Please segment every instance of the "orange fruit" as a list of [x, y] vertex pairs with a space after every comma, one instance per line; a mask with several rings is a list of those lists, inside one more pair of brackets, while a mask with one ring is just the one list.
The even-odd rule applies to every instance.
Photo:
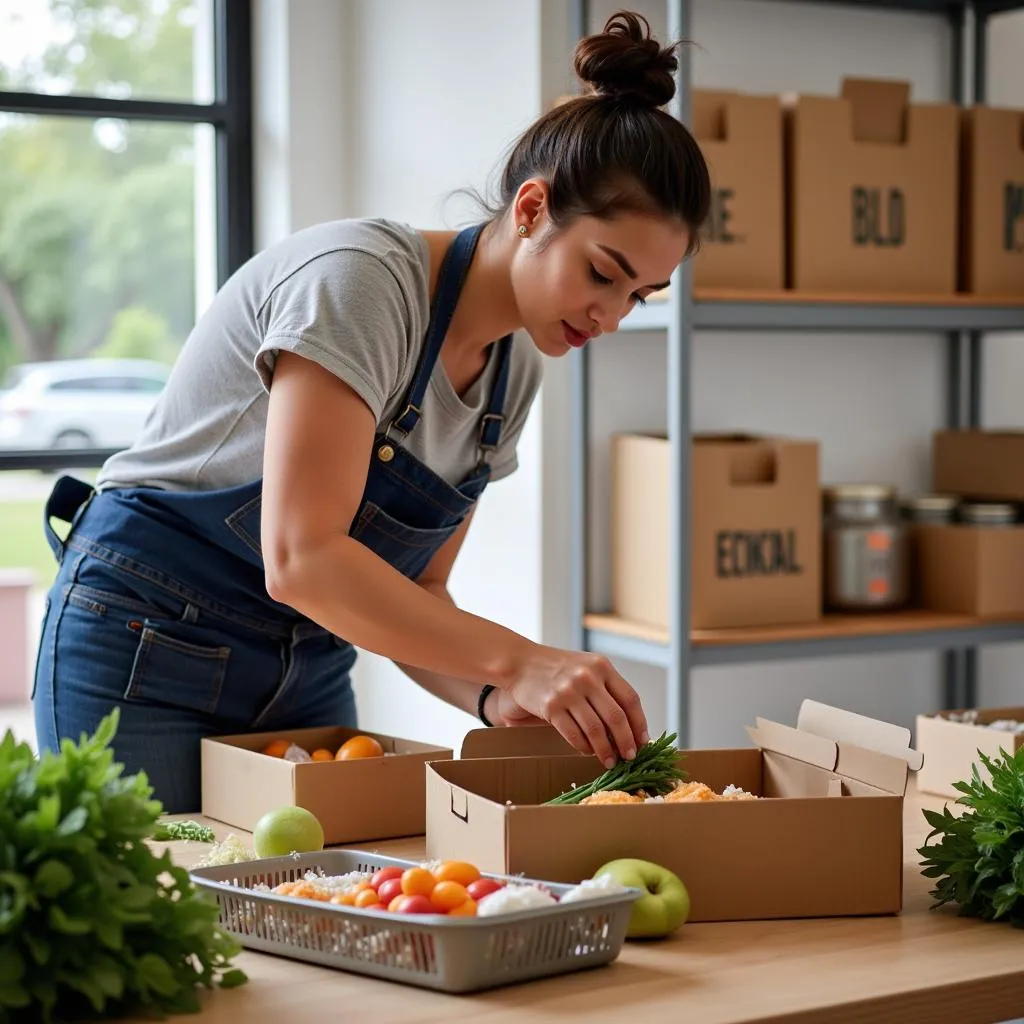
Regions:
[[406, 869], [401, 878], [401, 887], [404, 895], [420, 895], [429, 896], [434, 888], [436, 883], [435, 879], [429, 870], [419, 867]]
[[376, 907], [379, 906], [379, 900], [377, 894], [372, 888], [368, 888], [357, 893], [354, 899], [354, 906], [360, 908]]
[[353, 906], [355, 902], [355, 896], [349, 892], [343, 892], [331, 896], [329, 902], [335, 905], [349, 906]]
[[448, 911], [448, 916], [461, 917], [475, 917], [477, 906], [475, 901], [471, 899], [467, 899], [464, 903], [453, 909]]
[[387, 908], [388, 912], [397, 912], [397, 908], [400, 902], [405, 898], [405, 894], [399, 894], [392, 899]]
[[335, 755], [329, 750], [325, 748], [320, 748], [313, 751], [310, 756], [313, 761], [331, 761], [335, 759]]
[[383, 756], [384, 752], [380, 743], [372, 737], [364, 735], [357, 735], [344, 742], [336, 753], [336, 760], [358, 759]]
[[456, 882], [465, 887], [471, 884], [481, 877], [480, 872], [474, 865], [466, 862], [450, 861], [444, 861], [434, 870], [434, 877], [438, 882], [447, 881]]
[[440, 913], [446, 913], [462, 905], [470, 898], [464, 886], [457, 882], [451, 881], [443, 881], [436, 884], [430, 894], [431, 903]]
[[275, 739], [269, 743], [264, 747], [262, 752], [266, 755], [274, 757], [282, 758], [290, 746], [290, 741], [283, 739]]

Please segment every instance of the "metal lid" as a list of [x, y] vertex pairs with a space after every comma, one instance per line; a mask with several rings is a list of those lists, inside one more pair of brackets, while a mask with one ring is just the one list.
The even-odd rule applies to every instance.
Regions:
[[904, 508], [912, 509], [917, 511], [950, 512], [954, 510], [959, 502], [958, 497], [952, 495], [934, 494], [924, 494], [909, 497], [903, 501]]
[[857, 484], [842, 484], [832, 485], [824, 488], [825, 496], [833, 500], [868, 500], [872, 501], [889, 500], [895, 497], [896, 491], [895, 487], [888, 485], [859, 483]]
[[960, 507], [961, 518], [973, 522], [1010, 522], [1015, 521], [1017, 513], [1016, 507], [1012, 504], [1004, 503], [966, 503]]

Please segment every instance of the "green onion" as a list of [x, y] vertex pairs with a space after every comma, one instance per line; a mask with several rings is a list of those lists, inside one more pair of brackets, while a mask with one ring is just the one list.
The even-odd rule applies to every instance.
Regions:
[[678, 750], [673, 746], [677, 734], [664, 734], [660, 737], [642, 746], [632, 760], [619, 762], [590, 783], [568, 790], [545, 803], [558, 805], [576, 804], [597, 792], [611, 790], [630, 792], [642, 790], [653, 796], [662, 795], [671, 791], [679, 781], [686, 779], [686, 773], [677, 766]]
[[209, 827], [192, 820], [184, 820], [158, 823], [153, 834], [153, 839], [163, 841], [187, 840], [210, 843], [214, 842], [215, 838], [213, 830]]

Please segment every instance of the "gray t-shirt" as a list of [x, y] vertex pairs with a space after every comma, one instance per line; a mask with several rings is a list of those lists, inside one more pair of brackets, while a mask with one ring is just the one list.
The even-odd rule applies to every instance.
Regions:
[[[261, 479], [270, 385], [277, 352], [287, 350], [314, 360], [347, 383], [370, 407], [381, 430], [401, 411], [424, 344], [429, 320], [429, 253], [425, 239], [409, 226], [383, 220], [341, 220], [306, 228], [257, 254], [230, 278], [190, 333], [167, 383], [136, 444], [108, 460], [98, 477], [98, 488], [141, 486], [181, 490], [208, 490], [233, 486]], [[418, 425], [400, 444], [449, 483], [458, 484], [477, 464], [479, 426], [489, 398], [497, 364], [496, 344], [483, 373], [460, 398], [438, 359], [431, 376]], [[540, 384], [542, 356], [527, 336], [515, 335], [500, 446], [489, 456], [493, 480], [508, 476], [517, 467], [516, 444]]]

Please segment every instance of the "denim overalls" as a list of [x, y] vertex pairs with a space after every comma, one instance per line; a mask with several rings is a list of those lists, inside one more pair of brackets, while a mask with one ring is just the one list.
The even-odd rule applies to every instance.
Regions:
[[[356, 725], [356, 708], [349, 674], [356, 658], [352, 645], [267, 595], [260, 543], [261, 480], [216, 491], [176, 492], [153, 488], [120, 488], [98, 492], [71, 476], [56, 482], [45, 509], [45, 531], [61, 567], [48, 594], [33, 689], [35, 722], [41, 748], [58, 748], [60, 738], [91, 732], [115, 704], [122, 711], [114, 751], [129, 773], [145, 770], [167, 812], [192, 812], [200, 808], [200, 737], [254, 730], [282, 730], [318, 725]], [[470, 512], [490, 478], [486, 457], [498, 445], [510, 367], [511, 336], [499, 340], [498, 369], [480, 429], [478, 466], [458, 487], [450, 485], [401, 446], [392, 435], [408, 436], [419, 420], [422, 401], [482, 229], [481, 224], [461, 231], [447, 252], [439, 276], [424, 350], [401, 412], [375, 440], [366, 486], [349, 534], [413, 580]], [[63, 543], [50, 525], [54, 517], [72, 525]]]

